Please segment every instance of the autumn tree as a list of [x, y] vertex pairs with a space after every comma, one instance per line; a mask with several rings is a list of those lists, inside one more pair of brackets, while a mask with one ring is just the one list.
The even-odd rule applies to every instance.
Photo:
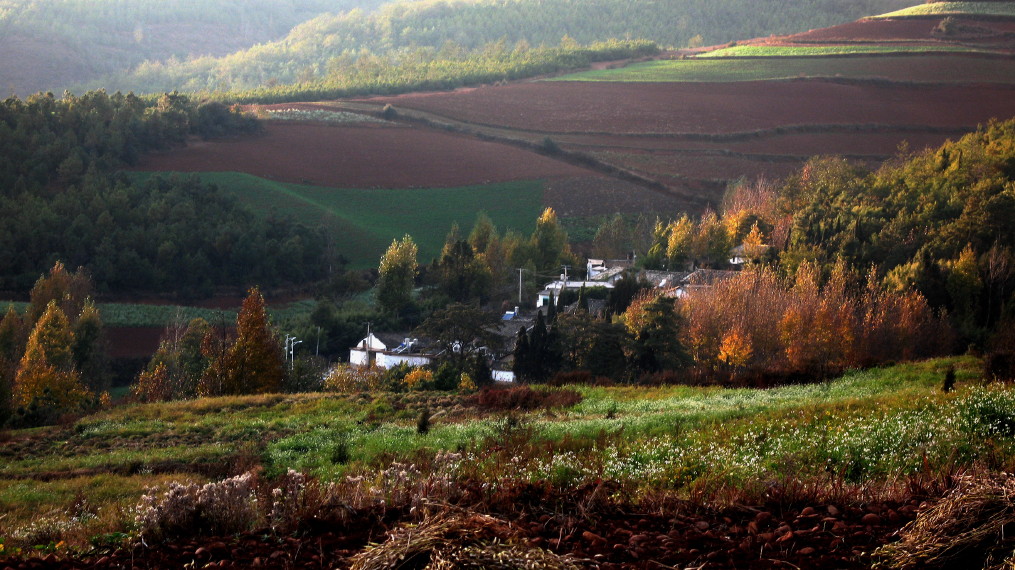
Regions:
[[28, 407], [36, 400], [43, 401], [56, 413], [75, 410], [90, 394], [81, 383], [78, 372], [74, 366], [74, 334], [66, 316], [55, 301], [51, 299], [29, 336], [25, 351], [17, 370], [13, 390], [13, 403], [17, 406]]
[[255, 394], [276, 392], [281, 389], [284, 377], [284, 357], [282, 347], [270, 326], [264, 299], [257, 287], [250, 290], [240, 309], [236, 323], [236, 339], [226, 354], [226, 368], [222, 391], [227, 394]]
[[74, 272], [68, 271], [62, 262], [57, 261], [47, 275], [41, 276], [35, 283], [30, 293], [30, 301], [27, 311], [27, 317], [30, 323], [34, 324], [46, 310], [50, 301], [56, 301], [59, 307], [68, 318], [78, 317], [84, 307], [86, 301], [92, 294], [92, 283], [86, 272], [81, 268]]
[[401, 312], [412, 303], [412, 292], [418, 268], [417, 260], [418, 248], [411, 236], [406, 235], [400, 240], [394, 240], [381, 258], [379, 266], [379, 278], [377, 286], [377, 298], [379, 303], [384, 310], [397, 314]]

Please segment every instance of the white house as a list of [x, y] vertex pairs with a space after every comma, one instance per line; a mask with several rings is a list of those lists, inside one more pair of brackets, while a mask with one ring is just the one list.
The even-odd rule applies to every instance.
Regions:
[[634, 266], [634, 258], [609, 260], [588, 258], [587, 261], [587, 278], [591, 281], [604, 281], [612, 283], [621, 278], [624, 271]]
[[[362, 366], [374, 365], [387, 369], [405, 363], [411, 366], [422, 366], [432, 363], [434, 355], [423, 352], [418, 339], [403, 338], [400, 342], [389, 335], [386, 343], [371, 332], [354, 347], [350, 349], [350, 364]], [[388, 346], [394, 345], [397, 341], [400, 344], [389, 350]]]
[[548, 304], [551, 293], [558, 300], [562, 291], [567, 290], [579, 291], [583, 286], [587, 289], [600, 287], [601, 288], [614, 289], [614, 283], [595, 281], [585, 281], [559, 280], [547, 284], [541, 292], [537, 295], [536, 308], [540, 308]]

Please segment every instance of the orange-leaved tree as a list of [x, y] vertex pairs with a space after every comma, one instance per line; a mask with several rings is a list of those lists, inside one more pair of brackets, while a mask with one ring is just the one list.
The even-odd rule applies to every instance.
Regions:
[[281, 389], [285, 372], [283, 349], [270, 326], [264, 299], [257, 287], [251, 289], [243, 303], [237, 318], [236, 339], [226, 354], [226, 364], [223, 382], [223, 392], [229, 394], [242, 394], [275, 392]]

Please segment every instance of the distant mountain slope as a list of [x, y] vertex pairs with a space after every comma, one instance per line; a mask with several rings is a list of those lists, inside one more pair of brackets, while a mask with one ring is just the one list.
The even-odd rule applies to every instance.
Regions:
[[662, 0], [631, 2], [625, 0], [427, 0], [390, 3], [375, 12], [328, 13], [297, 25], [286, 37], [222, 57], [207, 57], [181, 61], [154, 61], [136, 68], [129, 74], [114, 74], [88, 82], [83, 86], [146, 92], [171, 90], [247, 90], [271, 85], [328, 81], [337, 71], [363, 61], [377, 66], [401, 57], [431, 57], [478, 49], [500, 40], [509, 50], [519, 45], [557, 45], [565, 35], [581, 43], [628, 37], [649, 39], [665, 46], [723, 42], [741, 38], [799, 32], [908, 6], [911, 0]]
[[5, 96], [12, 92], [22, 96], [43, 90], [61, 91], [70, 85], [130, 69], [147, 60], [184, 60], [203, 55], [219, 56], [283, 37], [296, 25], [325, 12], [335, 12], [359, 7], [374, 8], [385, 0], [3, 0], [0, 5], [0, 88]]

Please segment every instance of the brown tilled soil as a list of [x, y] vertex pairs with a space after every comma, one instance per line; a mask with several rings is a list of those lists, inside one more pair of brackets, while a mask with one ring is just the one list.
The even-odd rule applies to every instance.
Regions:
[[417, 109], [467, 122], [552, 134], [559, 133], [605, 134], [614, 133], [737, 133], [795, 125], [917, 125], [929, 127], [971, 128], [994, 117], [1006, 118], [1015, 115], [1015, 86], [991, 85], [964, 86], [958, 85], [937, 86], [852, 84], [810, 80], [715, 83], [677, 83], [535, 82], [441, 94], [408, 95], [372, 100]]
[[444, 132], [406, 127], [338, 126], [281, 122], [268, 122], [264, 136], [212, 142], [198, 142], [181, 149], [146, 157], [136, 169], [146, 171], [178, 171], [189, 172], [236, 171], [278, 181], [344, 188], [371, 188], [450, 187], [519, 180], [589, 175], [586, 170], [521, 149]]
[[[826, 505], [738, 507], [715, 512], [680, 507], [674, 512], [635, 513], [631, 512], [586, 513], [581, 517], [522, 512], [514, 516], [492, 515], [509, 523], [506, 541], [570, 556], [582, 567], [607, 569], [710, 568], [766, 569], [773, 568], [830, 569], [868, 568], [871, 562], [869, 554], [880, 545], [892, 540], [892, 534], [917, 515], [916, 500], [903, 504], [870, 504], [863, 508]], [[0, 558], [0, 569], [121, 569], [220, 568], [349, 568], [352, 558], [370, 543], [382, 543], [387, 532], [407, 519], [397, 514], [366, 511], [351, 514], [342, 522], [311, 520], [291, 536], [275, 536], [268, 530], [227, 537], [203, 537], [162, 544], [151, 544], [116, 550], [101, 550], [82, 558], [62, 558], [55, 555], [36, 559]], [[545, 498], [537, 486], [515, 499], [528, 505]], [[423, 568], [425, 561], [410, 567]]]

